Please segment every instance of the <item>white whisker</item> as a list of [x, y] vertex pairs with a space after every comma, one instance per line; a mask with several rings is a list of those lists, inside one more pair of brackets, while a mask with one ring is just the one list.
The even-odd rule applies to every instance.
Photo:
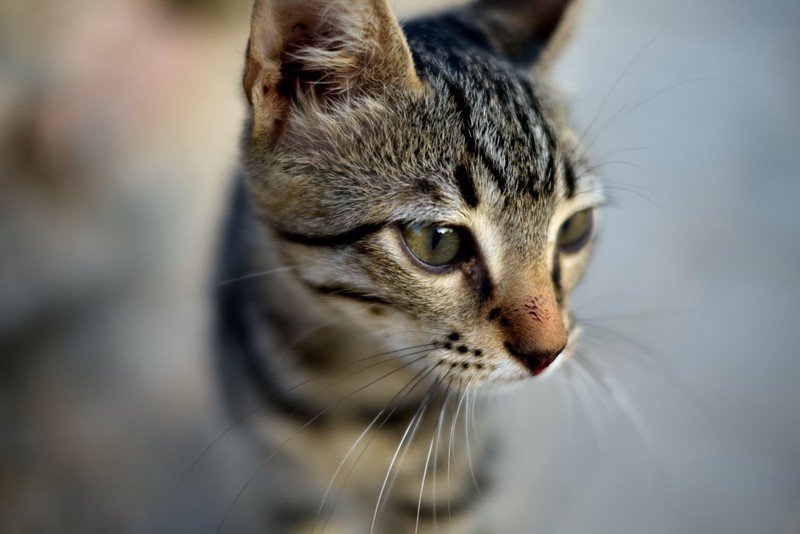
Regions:
[[[360, 434], [338, 465], [325, 491], [317, 513], [317, 520], [318, 520], [335, 480], [351, 455], [369, 431], [391, 407], [392, 409], [384, 419], [384, 423], [389, 416], [394, 412], [399, 404], [424, 378], [428, 376], [433, 369], [432, 367], [426, 367], [416, 375], [388, 402], [386, 407], [377, 414]], [[405, 391], [405, 395], [401, 394]], [[315, 528], [311, 531], [314, 532]]]
[[387, 489], [387, 485], [395, 464], [406, 440], [410, 443], [426, 410], [432, 394], [440, 382], [441, 379], [435, 382], [429, 389], [426, 395], [421, 402], [414, 416], [407, 426], [394, 453], [381, 486], [376, 503], [372, 519], [370, 530], [370, 534], [373, 534], [377, 520], [378, 513], [381, 507], [384, 493]]
[[444, 420], [448, 401], [452, 392], [452, 377], [448, 383], [448, 385], [440, 411], [439, 417], [437, 422], [435, 434], [436, 442], [436, 452], [434, 456], [433, 475], [433, 491], [434, 527], [436, 532], [438, 533], [438, 519], [436, 511], [437, 511], [437, 479], [439, 450], [441, 441], [441, 430]]
[[473, 468], [472, 456], [471, 452], [469, 434], [469, 399], [466, 403], [464, 414], [464, 431], [465, 443], [467, 454], [467, 459], [470, 472], [473, 482], [478, 494], [482, 494], [478, 481]]
[[572, 378], [572, 383], [579, 402], [583, 407], [587, 417], [591, 431], [592, 439], [596, 450], [599, 452], [603, 450], [603, 442], [602, 438], [603, 434], [592, 409], [591, 394], [584, 377], [580, 376], [578, 372], [585, 372], [576, 362], [574, 357], [568, 362], [570, 365], [565, 366], [566, 374]]

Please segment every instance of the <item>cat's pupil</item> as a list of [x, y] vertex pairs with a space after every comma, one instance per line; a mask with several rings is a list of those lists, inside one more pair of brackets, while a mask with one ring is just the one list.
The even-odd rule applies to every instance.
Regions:
[[418, 260], [427, 265], [435, 267], [441, 267], [452, 263], [461, 257], [462, 241], [460, 233], [457, 229], [443, 226], [427, 225], [407, 225], [402, 230], [402, 235], [410, 251]]
[[443, 234], [451, 232], [451, 229], [441, 228], [437, 228], [432, 232], [430, 234], [431, 241], [430, 244], [430, 248], [435, 252], [437, 248], [443, 240]]

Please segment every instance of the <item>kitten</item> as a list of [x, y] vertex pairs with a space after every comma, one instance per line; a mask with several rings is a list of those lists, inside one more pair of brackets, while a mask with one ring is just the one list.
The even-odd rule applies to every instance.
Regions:
[[[523, 381], [551, 371], [575, 350], [577, 330], [567, 304], [569, 295], [583, 273], [595, 235], [595, 213], [602, 196], [573, 135], [538, 80], [567, 31], [574, 7], [568, 0], [481, 1], [400, 26], [384, 0], [256, 0], [243, 83], [250, 111], [243, 137], [243, 171], [237, 183], [226, 230], [217, 297], [220, 371], [230, 404], [262, 441], [267, 484], [263, 497], [264, 522], [255, 531], [314, 532], [492, 531], [491, 517], [481, 512], [481, 490], [491, 486], [490, 454], [497, 433], [485, 427], [491, 413], [474, 413], [465, 396], [483, 384]], [[485, 446], [479, 450], [468, 438], [479, 435]]]

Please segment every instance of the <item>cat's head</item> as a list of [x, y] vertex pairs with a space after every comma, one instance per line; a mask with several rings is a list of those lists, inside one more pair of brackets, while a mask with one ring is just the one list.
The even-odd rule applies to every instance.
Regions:
[[580, 153], [577, 141], [533, 77], [549, 61], [555, 42], [561, 41], [572, 2], [566, 0], [482, 1], [400, 27], [384, 0], [257, 0], [254, 11], [244, 84], [251, 111], [244, 137], [244, 159], [252, 193], [284, 257], [308, 288], [365, 325], [414, 333], [420, 343], [433, 343], [423, 362], [465, 383], [512, 381], [537, 374], [574, 349], [576, 330], [567, 299], [584, 271], [595, 235], [596, 209], [602, 196]]

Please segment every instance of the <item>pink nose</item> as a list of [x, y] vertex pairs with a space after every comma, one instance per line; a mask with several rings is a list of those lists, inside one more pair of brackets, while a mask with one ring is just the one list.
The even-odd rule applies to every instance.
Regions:
[[567, 345], [567, 335], [553, 288], [547, 288], [535, 296], [524, 300], [522, 305], [510, 308], [505, 321], [501, 322], [506, 338], [504, 345], [508, 352], [526, 366], [533, 376], [540, 374], [554, 361]]
[[505, 342], [505, 347], [508, 352], [522, 362], [526, 366], [533, 376], [538, 375], [553, 363], [566, 346], [566, 339], [560, 348], [552, 351], [546, 351], [537, 350], [529, 352], [521, 352], [508, 342]]

